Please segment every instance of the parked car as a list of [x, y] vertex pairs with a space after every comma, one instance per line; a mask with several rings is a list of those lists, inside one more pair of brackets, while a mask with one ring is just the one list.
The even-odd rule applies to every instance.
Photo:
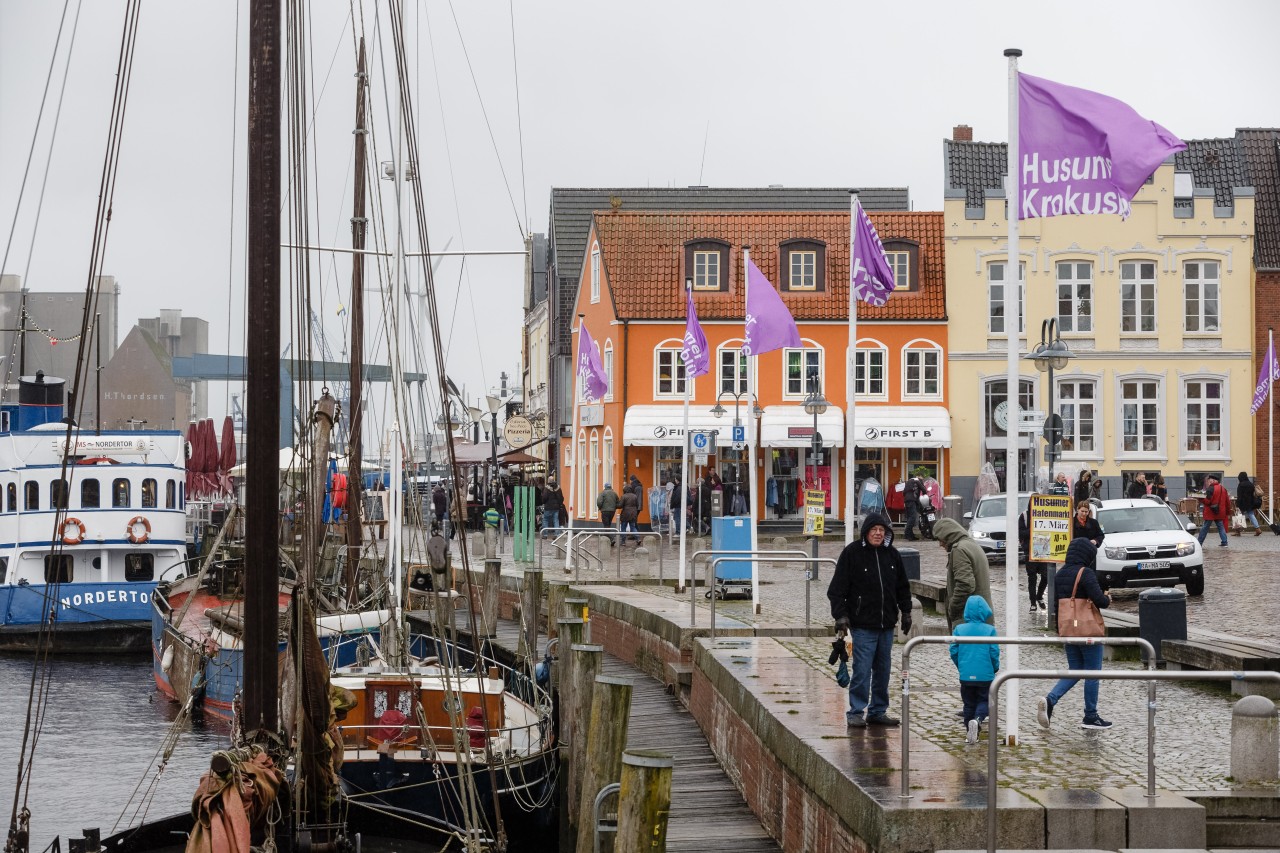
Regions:
[[[969, 520], [969, 534], [983, 549], [990, 560], [1004, 561], [1006, 545], [1006, 498], [1004, 494], [986, 496], [980, 499], [973, 512], [965, 513], [964, 518]], [[1023, 492], [1018, 495], [1018, 514], [1026, 510], [1029, 502], [1030, 493]], [[1019, 547], [1018, 552], [1019, 560], [1024, 556]], [[1016, 529], [1014, 536], [1016, 544]]]
[[1110, 588], [1184, 585], [1189, 595], [1202, 595], [1204, 588], [1204, 560], [1201, 545], [1169, 506], [1162, 502], [1141, 498], [1102, 501], [1095, 513], [1105, 537], [1097, 556], [1096, 572], [1102, 585]]

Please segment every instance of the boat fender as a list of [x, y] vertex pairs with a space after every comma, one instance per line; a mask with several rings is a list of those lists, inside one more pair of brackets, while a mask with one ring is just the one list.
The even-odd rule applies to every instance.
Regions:
[[83, 541], [86, 531], [86, 527], [78, 518], [72, 517], [67, 517], [62, 524], [62, 540], [64, 544], [71, 545], [78, 545]]
[[169, 645], [164, 651], [161, 662], [161, 668], [163, 672], [168, 673], [172, 665], [174, 654], [173, 646]]
[[134, 544], [141, 544], [148, 541], [151, 530], [150, 520], [140, 515], [132, 518], [128, 523], [126, 529], [129, 541]]

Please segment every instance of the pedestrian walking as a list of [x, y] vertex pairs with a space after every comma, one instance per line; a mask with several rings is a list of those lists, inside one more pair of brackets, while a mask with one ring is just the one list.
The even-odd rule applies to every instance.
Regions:
[[684, 513], [684, 499], [685, 491], [679, 477], [675, 477], [669, 484], [669, 513], [673, 526], [673, 534], [679, 534], [682, 530], [685, 518]]
[[[1085, 538], [1071, 540], [1064, 564], [1056, 574], [1053, 592], [1056, 613], [1061, 611], [1056, 602], [1070, 598], [1090, 599], [1100, 609], [1109, 607], [1111, 597], [1101, 589], [1094, 567], [1096, 562], [1097, 548]], [[1064, 644], [1068, 670], [1102, 670], [1103, 647], [1098, 644]], [[1099, 683], [1098, 679], [1086, 679], [1084, 689], [1084, 714], [1080, 727], [1090, 729], [1108, 729], [1113, 725], [1098, 714]], [[1073, 688], [1080, 679], [1064, 678], [1056, 683], [1049, 693], [1039, 699], [1037, 705], [1037, 719], [1042, 728], [1048, 729], [1056, 706], [1067, 692]]]
[[[950, 655], [958, 670], [967, 743], [976, 743], [979, 726], [986, 721], [989, 710], [989, 695], [991, 683], [999, 669], [1000, 652], [996, 644], [972, 644], [950, 643]], [[964, 622], [953, 630], [953, 635], [960, 637], [991, 637], [997, 634], [996, 628], [987, 622], [993, 617], [992, 608], [981, 595], [971, 595], [966, 602], [964, 610]]]
[[981, 595], [986, 601], [991, 601], [989, 565], [984, 551], [954, 519], [942, 518], [935, 523], [933, 532], [941, 547], [948, 552], [946, 583], [946, 611], [949, 629], [953, 629], [964, 621], [964, 606], [970, 595]]
[[434, 514], [437, 527], [442, 527], [448, 508], [448, 498], [441, 484], [437, 483], [433, 490], [431, 495], [432, 507]]
[[1212, 526], [1216, 525], [1220, 538], [1220, 546], [1225, 547], [1229, 545], [1225, 523], [1229, 519], [1230, 509], [1230, 499], [1225, 488], [1221, 486], [1216, 477], [1212, 475], [1205, 475], [1205, 494], [1201, 499], [1204, 521], [1198, 536], [1199, 543], [1203, 544]]
[[889, 704], [888, 688], [895, 626], [900, 623], [904, 632], [910, 631], [912, 599], [903, 561], [898, 551], [885, 541], [891, 524], [882, 514], [870, 513], [863, 521], [860, 540], [845, 547], [840, 556], [827, 592], [838, 639], [850, 634], [853, 647], [852, 675], [849, 685], [849, 707], [846, 716], [848, 727], [897, 726], [900, 721], [887, 715]]
[[[1255, 512], [1260, 508], [1262, 490], [1257, 484], [1250, 480], [1246, 472], [1241, 471], [1238, 476], [1238, 483], [1236, 495], [1237, 511], [1243, 515], [1245, 521], [1254, 526], [1255, 536], [1261, 535], [1262, 531]], [[1233, 535], [1240, 536], [1244, 528], [1243, 523], [1233, 531]]]
[[1049, 570], [1054, 564], [1031, 559], [1029, 508], [1019, 514], [1018, 523], [1019, 548], [1020, 554], [1025, 560], [1025, 570], [1027, 578], [1027, 588], [1031, 613], [1046, 609], [1044, 598]]
[[1126, 491], [1126, 497], [1130, 499], [1137, 499], [1145, 497], [1148, 493], [1147, 484], [1145, 474], [1140, 472], [1136, 476], [1129, 484]]
[[[917, 540], [914, 530], [920, 519], [920, 497], [923, 493], [923, 480], [913, 473], [905, 482], [902, 493], [905, 513], [905, 539], [912, 542]], [[925, 527], [921, 521], [920, 525], [921, 538], [923, 538]]]
[[[600, 514], [602, 528], [612, 528], [614, 524], [614, 518], [620, 504], [619, 495], [614, 491], [611, 483], [606, 483], [595, 501]], [[610, 544], [614, 545], [614, 539], [610, 538]], [[630, 492], [629, 485], [625, 491]]]
[[1067, 474], [1060, 470], [1055, 476], [1048, 490], [1049, 494], [1058, 495], [1070, 495], [1072, 492]]
[[1090, 503], [1086, 500], [1078, 503], [1072, 521], [1072, 539], [1079, 538], [1084, 538], [1090, 541], [1096, 548], [1101, 547], [1102, 541], [1105, 535], [1098, 522], [1093, 516]]
[[1150, 494], [1158, 498], [1163, 502], [1167, 502], [1168, 498], [1168, 490], [1162, 473], [1157, 472], [1154, 477], [1151, 486]]
[[543, 518], [543, 530], [542, 535], [545, 539], [548, 530], [561, 526], [560, 516], [564, 506], [564, 496], [554, 478], [549, 478], [542, 492]]
[[639, 536], [637, 523], [640, 507], [640, 494], [635, 488], [629, 488], [621, 497], [620, 531], [619, 541], [623, 544], [627, 541], [629, 532], [634, 537], [634, 541], [639, 544], [641, 540]]
[[1088, 469], [1082, 469], [1074, 488], [1073, 497], [1074, 502], [1077, 504], [1083, 501], [1087, 502], [1092, 495], [1092, 472]]

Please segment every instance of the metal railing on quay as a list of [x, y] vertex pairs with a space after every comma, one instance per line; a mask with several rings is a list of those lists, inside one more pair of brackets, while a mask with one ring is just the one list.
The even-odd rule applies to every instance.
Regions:
[[[910, 799], [909, 785], [910, 765], [910, 658], [912, 650], [918, 645], [967, 644], [1020, 645], [1065, 645], [1138, 646], [1146, 649], [1149, 671], [1156, 670], [1156, 651], [1149, 641], [1140, 637], [1003, 637], [998, 635], [989, 637], [920, 636], [909, 639], [904, 645], [900, 670], [902, 685], [902, 707], [901, 740], [902, 762], [900, 799]], [[1148, 791], [1154, 791], [1154, 748], [1155, 682], [1148, 684]], [[995, 740], [997, 730], [994, 715], [991, 715], [988, 738]]]
[[[375, 750], [390, 740], [397, 751], [454, 749], [454, 729], [448, 725], [424, 725], [413, 723], [402, 725], [393, 737], [380, 737], [375, 741], [371, 737], [392, 727], [375, 723], [367, 725], [340, 725], [339, 729], [343, 744], [346, 748]], [[495, 757], [530, 757], [542, 748], [543, 736], [540, 722], [516, 726], [506, 726], [488, 729], [472, 728], [464, 724], [457, 732], [460, 737], [467, 739], [469, 751], [482, 751], [484, 747], [471, 744], [470, 736], [483, 734], [491, 747], [494, 739], [506, 739], [506, 748], [500, 751], [494, 750]]]
[[[716, 552], [709, 565], [714, 579], [715, 569], [720, 562], [741, 562], [756, 563], [773, 561], [780, 555], [784, 555], [782, 561], [812, 565], [829, 564], [834, 567], [838, 560], [828, 557], [812, 557], [797, 551], [792, 552], [782, 551]], [[805, 597], [805, 626], [807, 630], [810, 625], [810, 583], [818, 577], [816, 571], [806, 570]], [[710, 600], [710, 638], [715, 639], [715, 614], [717, 595], [716, 590], [708, 588], [707, 595]], [[696, 601], [696, 588], [691, 581], [690, 586], [691, 614], [690, 619], [690, 627], [695, 627]], [[701, 551], [694, 555], [705, 553]]]
[[[616, 576], [622, 578], [621, 566], [622, 548], [620, 539], [623, 535], [620, 528], [582, 527], [543, 527], [541, 532], [551, 532], [556, 534], [551, 543], [563, 552], [568, 549], [569, 543], [579, 538], [604, 537], [614, 540], [616, 544], [615, 562]], [[658, 541], [659, 572], [658, 577], [660, 583], [664, 580], [665, 550], [662, 535], [654, 532], [633, 535], [650, 535]], [[537, 567], [540, 571], [543, 567], [543, 544], [546, 537], [538, 536]], [[584, 551], [587, 559], [599, 562], [601, 571], [604, 565], [603, 559], [588, 551]], [[580, 565], [575, 558], [574, 565], [574, 582], [580, 581]], [[567, 535], [567, 542], [562, 545], [560, 540]]]
[[[1011, 679], [1055, 680], [1060, 679], [1135, 680], [1152, 681], [1154, 690], [1154, 681], [1174, 680], [1189, 681], [1213, 680], [1248, 681], [1270, 681], [1280, 683], [1280, 673], [1272, 671], [1245, 671], [1147, 670], [1136, 671], [1104, 670], [1029, 670], [1025, 671], [998, 673], [991, 685], [989, 705], [989, 733], [997, 732], [999, 707], [998, 692], [1004, 682]], [[997, 739], [989, 735], [987, 794], [987, 853], [996, 853], [996, 817]], [[1147, 798], [1155, 799], [1153, 745], [1149, 751], [1149, 776]], [[1149, 717], [1154, 716], [1154, 700], [1149, 698]], [[1149, 658], [1154, 661], [1154, 651]]]

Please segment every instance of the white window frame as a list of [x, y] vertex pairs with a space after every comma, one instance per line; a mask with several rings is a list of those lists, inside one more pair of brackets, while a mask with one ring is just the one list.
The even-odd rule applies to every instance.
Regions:
[[[1218, 338], [1222, 336], [1222, 313], [1221, 262], [1212, 259], [1200, 260], [1193, 259], [1182, 262], [1182, 309], [1184, 334], [1191, 336], [1198, 336]], [[1188, 321], [1192, 316], [1190, 312], [1190, 291], [1193, 285], [1197, 288], [1195, 319], [1199, 328], [1190, 330]], [[1205, 329], [1208, 321], [1204, 305], [1211, 300], [1215, 307], [1213, 317], [1215, 328]], [[1189, 278], [1188, 267], [1196, 263], [1199, 267], [1199, 275], [1196, 279]], [[1204, 267], [1211, 263], [1215, 269], [1215, 275], [1211, 277], [1204, 276]], [[1205, 290], [1211, 287], [1213, 291], [1212, 298], [1206, 297]]]
[[589, 468], [590, 489], [587, 494], [589, 498], [587, 505], [589, 518], [597, 519], [601, 516], [595, 500], [601, 489], [600, 438], [598, 431], [594, 429], [589, 434], [590, 459]]
[[[944, 396], [944, 361], [941, 346], [932, 340], [921, 338], [917, 338], [904, 345], [900, 353], [901, 361], [901, 391], [903, 400], [942, 400]], [[923, 390], [923, 385], [928, 367], [922, 361], [921, 368], [921, 378], [915, 381], [921, 384], [921, 390], [911, 391], [912, 381], [909, 377], [910, 362], [913, 355], [932, 353], [936, 356], [937, 391], [933, 394]]]
[[[787, 286], [788, 291], [816, 291], [818, 287], [817, 268], [818, 251], [811, 249], [792, 250], [788, 249], [787, 254], [789, 276]], [[800, 271], [797, 273], [797, 262], [800, 262]]]
[[[1001, 268], [1003, 275], [1006, 271], [1007, 262], [995, 261], [987, 264], [988, 329], [988, 334], [992, 336], [1000, 336], [1007, 335], [1007, 328], [995, 329], [993, 324], [997, 318], [994, 306], [998, 304], [1003, 312], [1003, 291], [1007, 278], [997, 282], [992, 277], [992, 273], [995, 268]], [[1025, 335], [1025, 306], [1026, 266], [1025, 262], [1019, 262], [1019, 324], [1018, 335]], [[994, 296], [993, 291], [996, 286], [1001, 288], [1001, 297], [998, 301]], [[1001, 313], [1000, 317], [1003, 327], [1005, 319]]]
[[[1177, 432], [1179, 444], [1178, 460], [1218, 460], [1225, 461], [1230, 458], [1230, 442], [1231, 420], [1229, 374], [1196, 373], [1179, 376], [1180, 384], [1179, 425]], [[1190, 385], [1201, 384], [1216, 383], [1220, 386], [1220, 395], [1217, 402], [1220, 408], [1220, 428], [1219, 449], [1204, 449], [1203, 441], [1201, 450], [1189, 450], [1188, 446], [1192, 437], [1189, 433], [1189, 417], [1191, 408], [1201, 403], [1204, 398], [1197, 398], [1194, 402], [1190, 396]]]
[[[782, 348], [781, 388], [783, 400], [803, 400], [807, 393], [806, 383], [811, 361], [816, 361], [819, 383], [825, 398], [827, 394], [825, 383], [824, 349], [811, 339], [802, 339], [803, 348]], [[792, 353], [800, 353], [801, 374], [798, 392], [789, 389], [789, 363]]]
[[591, 252], [590, 265], [590, 302], [594, 304], [599, 302], [601, 297], [601, 268], [600, 249], [598, 243], [593, 243]]
[[745, 361], [745, 357], [740, 354], [744, 341], [740, 339], [734, 339], [723, 344], [716, 350], [716, 395], [736, 393], [743, 396], [750, 388], [750, 375], [745, 377], [740, 375], [728, 378], [725, 377], [726, 362], [736, 353], [739, 361]]
[[[1164, 462], [1168, 462], [1168, 449], [1165, 434], [1167, 430], [1167, 377], [1160, 373], [1136, 373], [1116, 376], [1114, 381], [1115, 459], [1119, 461], [1128, 460], [1158, 460]], [[1156, 406], [1155, 429], [1155, 450], [1147, 450], [1140, 447], [1135, 450], [1125, 450], [1125, 407], [1124, 386], [1129, 383], [1156, 383], [1154, 402]], [[1140, 435], [1139, 440], [1143, 445], [1148, 436]]]
[[[1119, 261], [1118, 266], [1120, 277], [1120, 336], [1125, 337], [1149, 337], [1158, 335], [1158, 285], [1159, 265], [1157, 260], [1136, 258]], [[1151, 325], [1149, 330], [1138, 328], [1129, 331], [1124, 328], [1126, 317], [1125, 306], [1126, 300], [1125, 287], [1135, 288], [1133, 299], [1135, 306], [1134, 325], [1140, 327], [1145, 316], [1149, 316]], [[1141, 276], [1142, 265], [1150, 265], [1153, 273], [1149, 279]], [[1133, 264], [1135, 274], [1133, 278], [1126, 278], [1125, 267]], [[1150, 310], [1149, 315], [1144, 315], [1141, 305], [1149, 302]], [[1141, 291], [1150, 288], [1150, 297], [1144, 296]]]
[[606, 392], [603, 398], [606, 401], [613, 401], [615, 384], [614, 377], [614, 349], [611, 339], [606, 339], [603, 354], [603, 366], [605, 370], [607, 382], [607, 387]]
[[[720, 269], [720, 263], [723, 252], [718, 248], [712, 249], [693, 249], [693, 269], [692, 274], [694, 291], [716, 291], [721, 290], [721, 282], [724, 271]], [[714, 263], [708, 263], [707, 256], [714, 257]], [[710, 267], [714, 267], [714, 278], [712, 278]], [[699, 270], [700, 264], [703, 268]]]
[[611, 427], [606, 427], [603, 434], [602, 457], [603, 470], [602, 481], [611, 483], [615, 482], [614, 477], [614, 468], [615, 464], [614, 453], [614, 439], [613, 432]]
[[[687, 376], [682, 356], [682, 341], [670, 337], [655, 347], [653, 365], [653, 395], [655, 399], [671, 399], [682, 398], [684, 394], [684, 382], [690, 382], [689, 392], [691, 399], [696, 394], [696, 380]], [[671, 363], [672, 374], [671, 391], [661, 391], [662, 363], [667, 360]]]
[[[984, 444], [994, 441], [1000, 442], [1000, 449], [1004, 449], [1003, 445], [1006, 436], [988, 431], [987, 414], [988, 400], [991, 395], [991, 386], [1003, 382], [1007, 383], [1007, 377], [1003, 374], [979, 377], [979, 415], [981, 422], [981, 433]], [[1018, 381], [1018, 401], [1020, 409], [1024, 398], [1028, 405], [1025, 411], [1034, 411], [1036, 402], [1040, 397], [1040, 384], [1037, 376], [1020, 375]], [[1019, 449], [1024, 449], [1028, 443], [1028, 434], [1018, 432], [1016, 418], [1008, 418], [1009, 428], [1006, 433], [1012, 432], [1017, 436]], [[1024, 384], [1030, 386], [1026, 392], [1021, 391]], [[1006, 390], [1006, 403], [1009, 396]]]
[[[1064, 425], [1063, 439], [1072, 441], [1072, 449], [1061, 451], [1061, 459], [1088, 460], [1100, 460], [1104, 458], [1103, 439], [1103, 420], [1101, 375], [1073, 373], [1068, 375], [1055, 375], [1055, 402], [1058, 413], [1063, 417]], [[1093, 448], [1089, 450], [1079, 450], [1079, 431], [1078, 427], [1081, 422], [1078, 412], [1082, 397], [1074, 397], [1069, 401], [1078, 411], [1071, 417], [1076, 426], [1071, 435], [1066, 432], [1068, 417], [1062, 413], [1067, 402], [1061, 391], [1065, 385], [1071, 385], [1076, 387], [1093, 386], [1093, 397], [1088, 403], [1092, 405], [1093, 411], [1091, 419], [1092, 426]]]
[[895, 284], [895, 289], [904, 290], [908, 289], [910, 285], [910, 263], [911, 253], [907, 251], [886, 251], [885, 256], [890, 268], [894, 272]]
[[[1054, 264], [1055, 286], [1054, 296], [1058, 330], [1065, 335], [1092, 335], [1093, 331], [1094, 279], [1092, 262], [1061, 260]], [[1064, 302], [1068, 303], [1070, 313], [1063, 315], [1062, 309]], [[1080, 276], [1082, 269], [1088, 271], [1087, 279]], [[1068, 269], [1069, 275], [1063, 278], [1064, 267]], [[1065, 287], [1066, 291], [1065, 299], [1063, 293]]]
[[[874, 339], [860, 339], [855, 350], [855, 393], [859, 401], [888, 401], [889, 372], [888, 349], [884, 343]], [[880, 393], [871, 393], [870, 386], [869, 367], [872, 354], [879, 355], [881, 363]], [[861, 370], [861, 378], [858, 377]]]
[[577, 454], [576, 485], [577, 493], [574, 497], [573, 518], [586, 518], [582, 511], [583, 505], [594, 505], [594, 494], [584, 500], [588, 479], [587, 468], [587, 435], [586, 430], [580, 430], [577, 439]]

